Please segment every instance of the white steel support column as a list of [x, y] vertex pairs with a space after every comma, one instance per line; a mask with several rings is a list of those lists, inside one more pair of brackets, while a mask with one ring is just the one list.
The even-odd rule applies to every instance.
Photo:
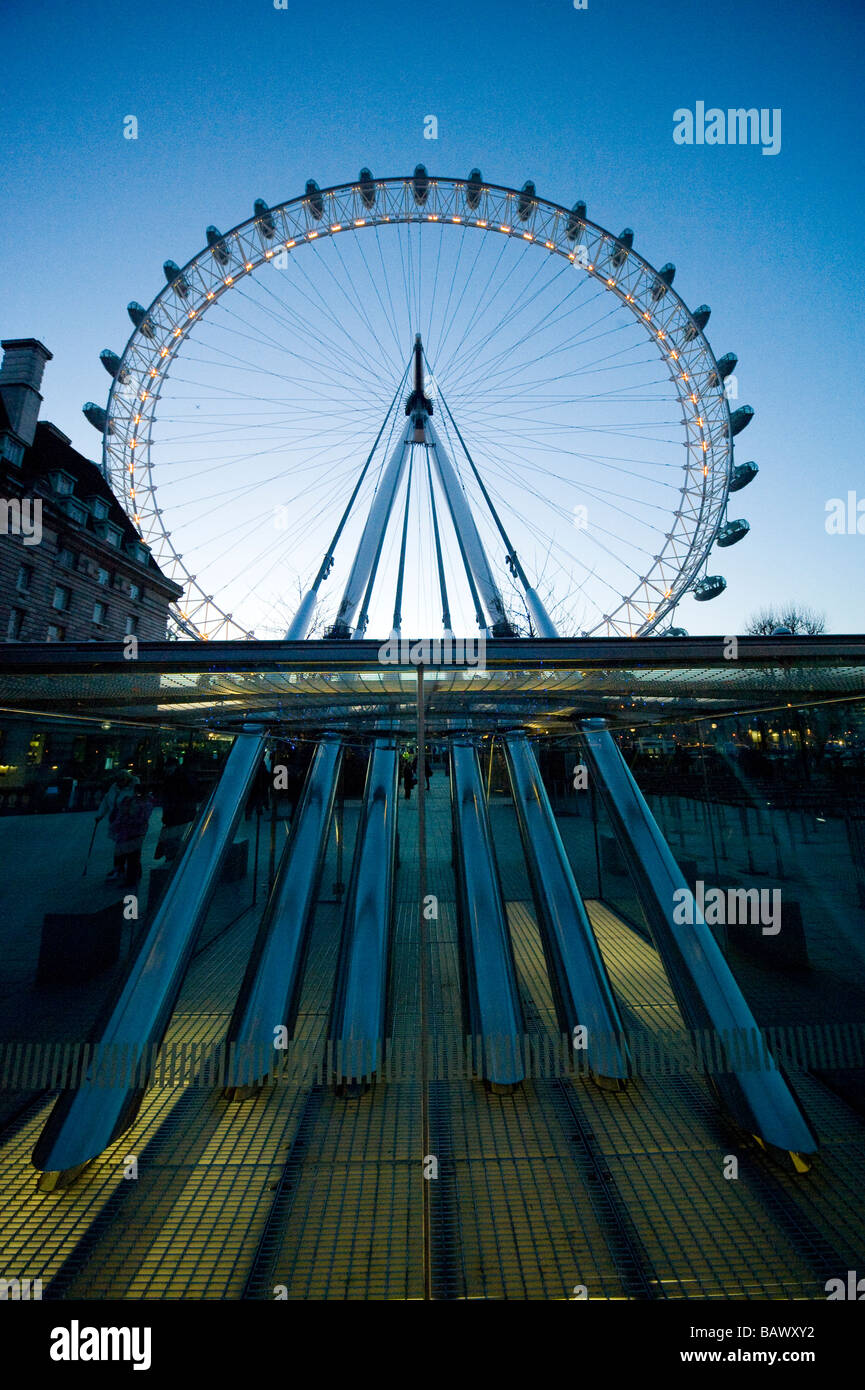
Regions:
[[409, 441], [412, 426], [410, 421], [403, 432], [383, 472], [369, 510], [334, 625], [334, 630], [339, 629], [338, 635], [346, 635], [361, 603], [378, 560], [394, 501], [404, 472]]
[[461, 485], [455, 468], [430, 419], [425, 417], [424, 428], [431, 443], [435, 466], [447, 500], [451, 518], [467, 563], [470, 569], [489, 620], [491, 635], [510, 635], [512, 630], [506, 614], [501, 594], [493, 575], [465, 493]]

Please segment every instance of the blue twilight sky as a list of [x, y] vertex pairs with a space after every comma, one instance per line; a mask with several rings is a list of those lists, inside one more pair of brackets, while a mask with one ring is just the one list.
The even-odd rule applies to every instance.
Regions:
[[[827, 535], [826, 502], [855, 490], [865, 506], [863, 454], [863, 294], [860, 256], [863, 203], [862, 69], [865, 10], [860, 0], [731, 0], [714, 8], [693, 0], [590, 0], [582, 11], [569, 0], [442, 0], [414, 6], [392, 0], [365, 3], [241, 0], [43, 3], [4, 9], [2, 226], [4, 233], [2, 336], [38, 336], [55, 354], [45, 377], [43, 410], [92, 458], [100, 444], [79, 411], [84, 400], [105, 401], [108, 382], [97, 355], [107, 345], [121, 352], [130, 328], [124, 306], [133, 298], [147, 305], [163, 283], [162, 261], [184, 262], [202, 247], [207, 223], [226, 229], [250, 216], [255, 197], [274, 205], [301, 192], [308, 177], [324, 187], [353, 179], [363, 164], [379, 176], [408, 173], [422, 160], [432, 173], [461, 177], [477, 164], [487, 180], [519, 187], [530, 176], [541, 195], [569, 206], [580, 196], [591, 218], [614, 231], [635, 227], [635, 245], [654, 265], [675, 261], [677, 290], [690, 306], [712, 305], [708, 335], [716, 354], [738, 353], [739, 402], [754, 405], [757, 417], [736, 443], [737, 460], [756, 459], [760, 477], [731, 503], [730, 515], [748, 517], [753, 532], [738, 548], [717, 552], [709, 570], [726, 574], [729, 590], [710, 605], [684, 600], [676, 620], [694, 632], [736, 632], [760, 602], [795, 598], [824, 610], [833, 633], [863, 630], [865, 535]], [[699, 102], [718, 107], [781, 108], [781, 153], [765, 156], [758, 146], [676, 145], [672, 112]], [[123, 117], [138, 118], [138, 140], [123, 139]], [[423, 139], [423, 117], [438, 118], [438, 140]]]

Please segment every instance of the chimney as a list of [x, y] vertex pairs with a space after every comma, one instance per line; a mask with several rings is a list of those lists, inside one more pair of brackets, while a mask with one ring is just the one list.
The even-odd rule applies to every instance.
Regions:
[[32, 339], [2, 340], [3, 357], [0, 369], [0, 392], [14, 435], [28, 449], [33, 443], [42, 398], [40, 391], [45, 363], [52, 359], [52, 354], [40, 341]]

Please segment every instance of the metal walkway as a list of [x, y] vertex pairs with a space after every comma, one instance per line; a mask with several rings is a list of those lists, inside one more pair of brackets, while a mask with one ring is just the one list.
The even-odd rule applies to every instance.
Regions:
[[[316, 1080], [265, 1087], [255, 1099], [237, 1105], [211, 1087], [152, 1087], [131, 1130], [63, 1193], [39, 1193], [29, 1155], [51, 1106], [40, 1101], [0, 1143], [0, 1199], [4, 1213], [0, 1264], [6, 1272], [44, 1280], [44, 1298], [157, 1298], [422, 1299], [427, 1265], [433, 1298], [573, 1298], [582, 1286], [590, 1298], [815, 1298], [862, 1254], [865, 1123], [805, 1071], [791, 1077], [821, 1139], [819, 1159], [808, 1175], [785, 1174], [756, 1149], [740, 1147], [704, 1082], [693, 1076], [637, 1076], [625, 1092], [602, 1091], [588, 1080], [531, 1079], [509, 1095], [492, 1095], [479, 1080], [442, 1079], [434, 1070], [428, 1083], [429, 1142], [439, 1175], [424, 1180], [421, 1080], [383, 1080], [360, 1097], [340, 1097]], [[439, 899], [439, 917], [426, 923], [430, 1027], [437, 1045], [464, 1039], [447, 782], [438, 774], [428, 800], [428, 879]], [[210, 1042], [223, 1037], [258, 925], [250, 913], [194, 959], [172, 1017], [169, 1042]], [[627, 1027], [655, 1031], [679, 1023], [677, 1006], [653, 947], [601, 903], [588, 902], [589, 914]], [[419, 961], [415, 800], [399, 800], [401, 862], [389, 965], [388, 1035], [409, 1045], [417, 1036]], [[315, 914], [295, 1033], [312, 1044], [326, 1037], [338, 953], [340, 908], [321, 900]], [[538, 928], [529, 901], [510, 900], [508, 910], [522, 1008], [529, 1032], [555, 1039], [559, 1030]], [[501, 859], [518, 841], [503, 834], [500, 815], [494, 840]], [[325, 898], [335, 878], [332, 845], [321, 882]], [[357, 808], [348, 807], [345, 828], [349, 853], [357, 822]], [[723, 1177], [728, 1154], [739, 1159], [738, 1179]], [[428, 1241], [423, 1220], [424, 1181], [429, 1181]]]

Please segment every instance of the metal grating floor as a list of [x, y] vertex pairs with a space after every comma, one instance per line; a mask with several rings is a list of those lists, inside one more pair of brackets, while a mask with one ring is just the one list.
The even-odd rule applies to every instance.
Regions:
[[[47, 1298], [372, 1299], [470, 1298], [567, 1299], [582, 1285], [592, 1298], [815, 1298], [826, 1280], [856, 1266], [865, 1232], [861, 1196], [865, 1181], [865, 1124], [840, 1100], [804, 1071], [792, 1079], [822, 1139], [819, 1161], [807, 1176], [787, 1175], [727, 1129], [708, 1089], [697, 1077], [641, 1076], [622, 1094], [602, 1092], [587, 1081], [532, 1080], [511, 1095], [491, 1095], [475, 1080], [381, 1082], [360, 1098], [341, 1098], [321, 1084], [279, 1085], [240, 1105], [197, 1087], [150, 1090], [132, 1130], [66, 1193], [38, 1194], [28, 1155], [50, 1107], [41, 1101], [0, 1144], [1, 1268], [9, 1275], [43, 1279]], [[439, 897], [439, 918], [426, 923], [429, 1029], [439, 1040], [463, 1038], [446, 779], [438, 778], [429, 801], [430, 884]], [[257, 923], [249, 913], [195, 958], [171, 1024], [170, 1041], [211, 1042], [223, 1036]], [[628, 1025], [653, 1030], [676, 1024], [678, 1013], [654, 950], [602, 903], [589, 903], [590, 914]], [[416, 907], [416, 803], [400, 801], [401, 862], [390, 964], [390, 1036], [400, 1040], [418, 1036], [420, 932]], [[311, 1042], [324, 1038], [337, 954], [340, 909], [322, 901], [316, 915], [296, 1033]], [[528, 904], [512, 900], [509, 914], [528, 1029], [558, 1035], [537, 927]], [[426, 1184], [422, 1175], [425, 1131], [439, 1176]], [[739, 1158], [738, 1179], [723, 1178], [725, 1155]], [[126, 1156], [138, 1158], [138, 1178], [123, 1179]], [[325, 892], [336, 876], [332, 855], [324, 871]], [[514, 847], [496, 835], [500, 858]]]

